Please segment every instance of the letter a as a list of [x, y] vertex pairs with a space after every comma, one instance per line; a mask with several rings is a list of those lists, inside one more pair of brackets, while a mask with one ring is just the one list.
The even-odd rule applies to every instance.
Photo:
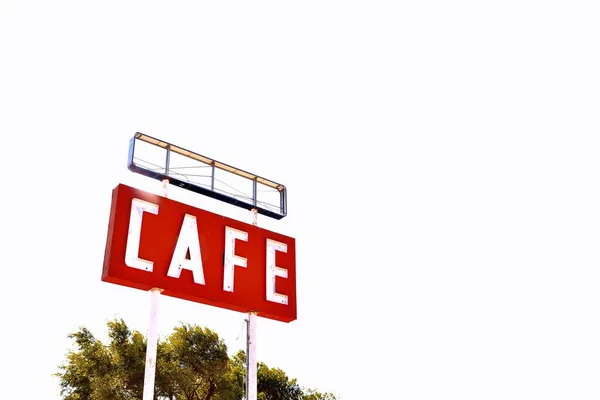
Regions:
[[[193, 277], [195, 283], [204, 285], [205, 283], [199, 238], [196, 220], [196, 217], [188, 214], [186, 214], [184, 218], [178, 239], [169, 268], [167, 275], [174, 278], [179, 278], [183, 268], [192, 271]], [[189, 260], [186, 256], [189, 248]]]

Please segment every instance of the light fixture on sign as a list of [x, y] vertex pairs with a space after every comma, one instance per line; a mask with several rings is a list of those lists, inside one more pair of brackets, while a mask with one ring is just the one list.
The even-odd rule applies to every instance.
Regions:
[[284, 185], [218, 161], [142, 133], [137, 132], [130, 142], [128, 164], [128, 170], [162, 181], [168, 180], [170, 184], [249, 210], [256, 209], [258, 213], [277, 219], [281, 219], [287, 215], [287, 193]]

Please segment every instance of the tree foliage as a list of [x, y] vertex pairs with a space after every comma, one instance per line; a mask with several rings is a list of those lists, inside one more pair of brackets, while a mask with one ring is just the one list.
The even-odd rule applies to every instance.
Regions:
[[258, 363], [257, 380], [257, 392], [264, 394], [264, 400], [275, 400], [279, 399], [302, 400], [303, 396], [303, 391], [297, 383], [295, 379], [289, 379], [285, 373], [285, 372], [277, 368], [270, 368], [263, 363]]
[[212, 399], [219, 389], [218, 385], [228, 368], [229, 359], [226, 346], [216, 333], [206, 328], [185, 324], [175, 328], [173, 333], [168, 337], [164, 346], [164, 352], [163, 361], [156, 361], [163, 364], [162, 371], [167, 373], [169, 385], [169, 390], [187, 400], [201, 399], [206, 400]]
[[[225, 344], [216, 333], [207, 328], [189, 324], [182, 324], [173, 329], [172, 333], [158, 344], [155, 383], [155, 399], [216, 400], [242, 400], [245, 392], [245, 354], [242, 350], [230, 357]], [[60, 392], [63, 400], [133, 400], [142, 399], [144, 382], [146, 347], [146, 337], [139, 332], [130, 330], [122, 318], [107, 322], [109, 343], [102, 343], [85, 326], [68, 336], [74, 341], [75, 349], [68, 351], [65, 363], [59, 366]], [[281, 369], [269, 367], [263, 363], [258, 363], [257, 388], [259, 400], [338, 400], [333, 393], [321, 393], [313, 389], [302, 388], [295, 379], [290, 379]]]

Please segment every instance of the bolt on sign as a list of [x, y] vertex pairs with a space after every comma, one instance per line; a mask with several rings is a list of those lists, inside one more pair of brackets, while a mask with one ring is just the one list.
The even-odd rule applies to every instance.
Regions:
[[295, 239], [290, 237], [197, 208], [121, 184], [113, 190], [109, 225], [102, 277], [103, 281], [147, 291], [155, 287], [163, 289], [162, 294], [178, 298], [241, 312], [256, 312], [259, 316], [289, 323], [297, 318], [296, 296]]

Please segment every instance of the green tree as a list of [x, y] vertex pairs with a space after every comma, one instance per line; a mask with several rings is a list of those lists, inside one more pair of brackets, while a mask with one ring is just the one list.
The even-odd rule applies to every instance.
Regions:
[[60, 371], [58, 374], [61, 378], [60, 384], [61, 388], [61, 395], [67, 400], [90, 399], [93, 391], [93, 386], [92, 382], [95, 376], [103, 373], [109, 373], [109, 368], [105, 365], [108, 363], [107, 356], [102, 345], [96, 339], [90, 331], [85, 328], [81, 328], [78, 332], [69, 335], [69, 338], [74, 340], [78, 350], [77, 352], [70, 351], [67, 355], [67, 363], [59, 367]]
[[[331, 393], [322, 393], [316, 390], [301, 388], [296, 379], [289, 378], [285, 372], [278, 368], [271, 368], [263, 363], [258, 363], [257, 378], [257, 396], [258, 400], [337, 400], [336, 396]], [[238, 371], [239, 380], [243, 382], [245, 371], [245, 353], [241, 350], [235, 357], [236, 361], [241, 367]]]
[[218, 391], [219, 385], [229, 366], [229, 359], [226, 346], [216, 333], [207, 328], [188, 324], [184, 324], [175, 328], [173, 333], [167, 338], [165, 346], [166, 366], [177, 390], [186, 400], [210, 400]]
[[133, 366], [137, 361], [135, 351], [144, 353], [145, 343], [142, 334], [136, 333], [135, 339], [122, 320], [108, 322], [110, 343], [107, 347], [86, 328], [82, 328], [68, 337], [74, 339], [78, 350], [68, 352], [67, 357], [67, 363], [59, 367], [60, 371], [57, 375], [61, 378], [61, 394], [65, 400], [102, 400], [106, 399], [125, 400], [141, 398], [143, 383], [143, 361], [141, 365], [142, 377], [138, 376]]
[[283, 370], [276, 368], [270, 368], [263, 363], [258, 363], [257, 378], [257, 392], [266, 400], [302, 400], [302, 390], [296, 381], [296, 379], [289, 379]]
[[139, 332], [130, 330], [122, 319], [107, 322], [110, 341], [108, 351], [111, 357], [111, 364], [113, 375], [119, 378], [115, 382], [120, 384], [122, 389], [124, 398], [129, 399], [141, 398], [143, 393], [146, 345], [146, 338]]
[[243, 351], [239, 351], [229, 359], [229, 367], [226, 373], [222, 377], [218, 385], [219, 390], [214, 399], [217, 400], [237, 400], [242, 399], [245, 395], [245, 354]]

